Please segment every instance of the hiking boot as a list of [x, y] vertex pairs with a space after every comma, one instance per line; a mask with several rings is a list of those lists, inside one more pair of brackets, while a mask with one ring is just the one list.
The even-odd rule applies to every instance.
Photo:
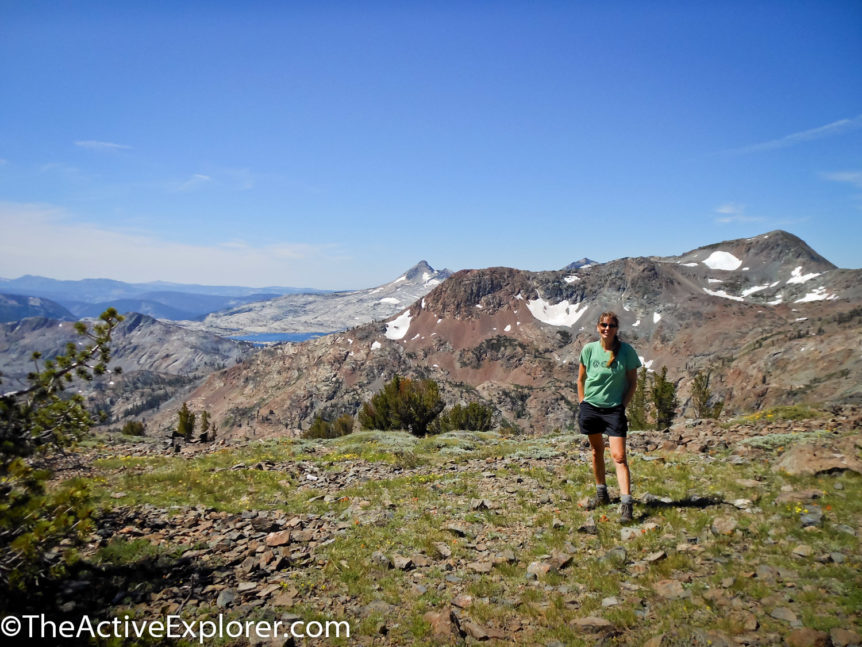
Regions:
[[601, 490], [597, 490], [597, 494], [589, 499], [587, 508], [590, 510], [595, 509], [596, 507], [608, 505], [611, 503], [610, 498], [607, 489], [603, 489]]
[[620, 508], [620, 522], [622, 523], [631, 522], [633, 519], [633, 505], [630, 501], [629, 503], [621, 503]]

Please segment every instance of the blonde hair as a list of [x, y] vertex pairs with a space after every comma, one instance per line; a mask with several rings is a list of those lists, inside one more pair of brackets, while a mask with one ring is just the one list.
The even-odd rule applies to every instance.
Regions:
[[608, 368], [612, 365], [621, 346], [621, 342], [618, 335], [619, 325], [619, 320], [617, 314], [611, 311], [603, 312], [598, 319], [597, 325], [601, 324], [603, 319], [610, 319], [617, 326], [616, 331], [614, 334], [614, 340], [610, 352], [610, 358], [606, 365]]

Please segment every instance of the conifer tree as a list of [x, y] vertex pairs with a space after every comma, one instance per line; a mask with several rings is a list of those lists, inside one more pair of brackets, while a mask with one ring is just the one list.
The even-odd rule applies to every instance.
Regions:
[[694, 377], [692, 387], [692, 405], [695, 410], [695, 415], [699, 418], [718, 418], [723, 408], [723, 400], [710, 404], [712, 397], [712, 393], [709, 387], [711, 375], [711, 369], [705, 372], [697, 371]]
[[210, 416], [207, 410], [205, 410], [201, 413], [200, 424], [200, 429], [201, 439], [205, 441], [209, 439], [208, 433], [210, 428]]
[[648, 428], [649, 406], [647, 398], [647, 388], [648, 374], [645, 366], [642, 366], [639, 372], [637, 384], [635, 392], [627, 408], [627, 415], [630, 427], [637, 430], [644, 430]]
[[52, 472], [44, 467], [44, 459], [60, 449], [72, 445], [88, 431], [93, 422], [82, 395], [65, 395], [64, 388], [77, 380], [90, 381], [106, 372], [110, 356], [109, 346], [112, 332], [123, 318], [111, 307], [91, 329], [79, 321], [75, 326], [77, 333], [88, 340], [82, 348], [70, 341], [64, 353], [42, 362], [40, 352], [31, 355], [37, 369], [28, 375], [29, 387], [0, 395], [0, 608], [7, 608], [5, 598], [14, 589], [35, 584], [52, 573], [46, 557], [62, 540], [86, 529], [89, 512], [87, 504], [88, 492], [79, 485], [68, 485], [51, 492], [46, 491], [45, 484]]
[[188, 440], [190, 440], [194, 432], [195, 422], [195, 414], [190, 411], [186, 403], [184, 402], [178, 414], [178, 423], [176, 433]]
[[670, 426], [675, 416], [675, 412], [677, 405], [676, 388], [675, 384], [666, 378], [667, 372], [667, 367], [662, 367], [661, 372], [654, 375], [651, 391], [652, 399], [655, 412], [656, 422], [656, 429], [666, 429]]

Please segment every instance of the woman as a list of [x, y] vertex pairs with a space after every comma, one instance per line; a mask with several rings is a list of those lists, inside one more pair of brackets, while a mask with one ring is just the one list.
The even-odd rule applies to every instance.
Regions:
[[596, 483], [595, 505], [608, 505], [610, 501], [605, 480], [604, 441], [603, 434], [607, 434], [621, 494], [620, 521], [625, 522], [631, 521], [633, 515], [630, 485], [630, 474], [627, 462], [625, 441], [628, 428], [625, 410], [635, 391], [637, 380], [637, 370], [641, 363], [635, 351], [630, 345], [620, 341], [618, 334], [619, 320], [614, 312], [605, 312], [599, 317], [597, 328], [600, 339], [585, 345], [581, 352], [578, 380], [578, 395], [579, 405], [578, 420], [581, 433], [587, 434], [592, 452], [592, 465]]

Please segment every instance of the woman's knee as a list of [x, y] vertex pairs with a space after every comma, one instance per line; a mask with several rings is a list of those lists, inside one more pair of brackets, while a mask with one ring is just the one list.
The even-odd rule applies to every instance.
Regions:
[[621, 465], [627, 465], [627, 456], [625, 451], [612, 451], [611, 454], [613, 459], [616, 464]]

